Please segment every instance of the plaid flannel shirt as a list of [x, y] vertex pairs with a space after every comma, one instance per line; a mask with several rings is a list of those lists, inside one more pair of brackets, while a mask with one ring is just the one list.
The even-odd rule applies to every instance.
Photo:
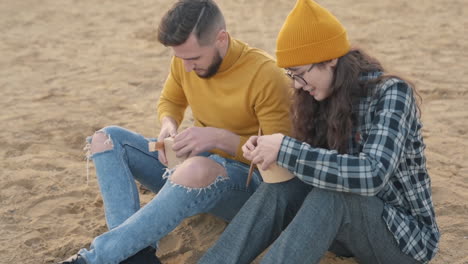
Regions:
[[[403, 252], [424, 263], [433, 258], [437, 251], [440, 234], [436, 223], [431, 194], [430, 180], [426, 168], [426, 161], [423, 153], [425, 146], [422, 139], [420, 122], [412, 89], [408, 84], [399, 79], [391, 78], [375, 86], [366, 97], [361, 99], [354, 112], [358, 118], [359, 122], [350, 139], [348, 154], [338, 154], [336, 151], [313, 147], [290, 137], [284, 137], [278, 156], [277, 164], [291, 171], [304, 182], [313, 186], [334, 191], [353, 193], [366, 196], [377, 196], [385, 203], [382, 217]], [[374, 79], [383, 73], [377, 72], [360, 75], [362, 80]]]

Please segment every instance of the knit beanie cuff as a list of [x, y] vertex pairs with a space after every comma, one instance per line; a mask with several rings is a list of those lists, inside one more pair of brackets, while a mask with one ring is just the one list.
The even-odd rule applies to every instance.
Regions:
[[276, 51], [277, 65], [282, 68], [286, 68], [322, 62], [338, 58], [348, 53], [350, 49], [350, 44], [345, 30], [342, 33], [335, 37], [321, 42], [308, 44], [290, 49], [278, 50]]

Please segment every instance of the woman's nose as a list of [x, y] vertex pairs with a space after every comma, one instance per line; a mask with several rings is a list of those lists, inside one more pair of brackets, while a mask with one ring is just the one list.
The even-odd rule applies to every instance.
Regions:
[[299, 82], [295, 80], [292, 81], [294, 82], [293, 86], [295, 89], [299, 89], [303, 88], [304, 85]]

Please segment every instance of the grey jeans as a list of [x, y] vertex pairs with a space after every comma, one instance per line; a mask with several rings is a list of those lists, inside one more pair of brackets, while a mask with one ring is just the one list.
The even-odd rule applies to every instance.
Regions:
[[214, 246], [200, 259], [198, 263], [249, 263], [272, 244], [260, 263], [318, 263], [328, 249], [340, 256], [353, 257], [360, 263], [420, 263], [409, 256], [402, 253], [382, 218], [383, 203], [378, 197], [367, 197], [312, 188], [296, 178], [287, 182], [276, 184], [262, 183], [259, 188], [243, 207], [226, 229]]

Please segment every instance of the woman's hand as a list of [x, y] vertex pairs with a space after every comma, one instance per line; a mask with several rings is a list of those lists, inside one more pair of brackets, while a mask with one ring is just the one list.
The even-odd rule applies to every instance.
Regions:
[[255, 150], [257, 143], [258, 136], [251, 136], [242, 147], [243, 154], [244, 158], [251, 161], [254, 157], [252, 155], [252, 151]]
[[277, 134], [262, 136], [254, 136], [250, 137], [248, 141], [242, 146], [243, 155], [246, 159], [251, 160], [255, 164], [259, 165], [262, 170], [266, 170], [272, 164], [276, 163], [276, 161], [278, 154], [284, 135], [277, 133]]

